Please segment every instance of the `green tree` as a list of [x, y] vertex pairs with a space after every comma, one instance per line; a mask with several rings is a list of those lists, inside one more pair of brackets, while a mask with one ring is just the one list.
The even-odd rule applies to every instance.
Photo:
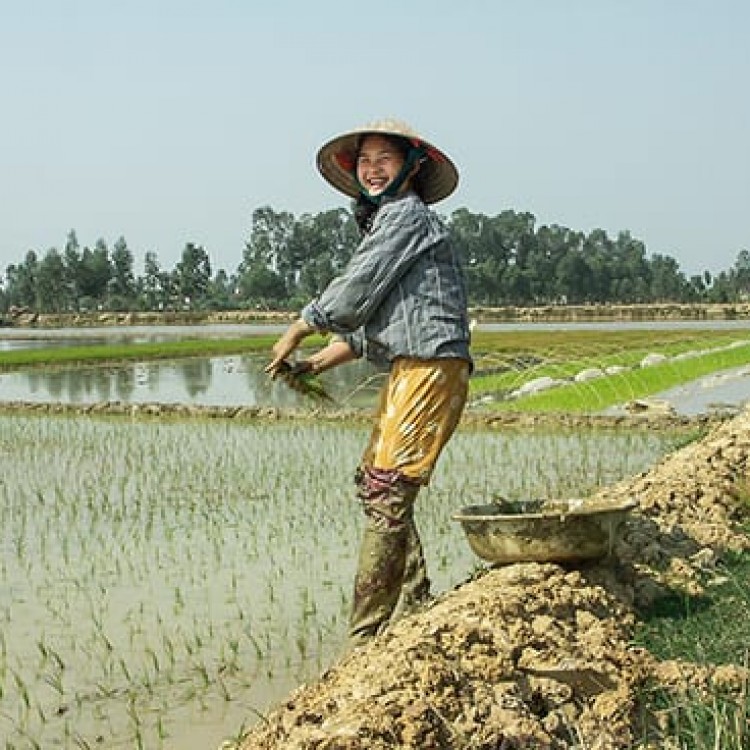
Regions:
[[284, 280], [285, 287], [292, 290], [296, 284], [296, 276], [299, 269], [297, 259], [290, 256], [289, 247], [295, 223], [293, 214], [286, 212], [277, 212], [267, 206], [255, 210], [252, 215], [252, 225], [250, 237], [246, 244], [239, 271], [242, 275], [246, 268], [260, 264], [274, 271]]
[[610, 285], [605, 301], [617, 301], [625, 303], [638, 303], [646, 301], [650, 295], [651, 270], [646, 257], [646, 247], [641, 241], [634, 238], [626, 231], [621, 231], [618, 235], [615, 242], [611, 247], [612, 256], [611, 258]]
[[537, 248], [537, 238], [535, 230], [536, 219], [533, 214], [526, 212], [517, 212], [510, 210], [504, 210], [491, 221], [489, 226], [490, 234], [490, 243], [493, 255], [500, 258], [507, 265], [514, 265], [521, 269], [527, 269], [529, 258]]
[[[361, 238], [351, 211], [343, 208], [299, 217], [266, 206], [253, 211], [251, 232], [238, 268], [232, 275], [220, 270], [213, 279], [206, 250], [190, 242], [172, 273], [161, 269], [156, 253], [147, 253], [143, 277], [134, 276], [133, 256], [121, 236], [110, 253], [104, 240], [98, 240], [93, 250], [80, 246], [75, 230], [70, 229], [62, 254], [55, 253], [40, 262], [38, 252], [30, 249], [22, 262], [7, 266], [0, 296], [0, 310], [14, 305], [37, 309], [130, 309], [136, 302], [141, 309], [171, 309], [189, 299], [192, 306], [216, 307], [257, 305], [290, 309], [320, 292], [344, 267]], [[706, 271], [687, 280], [675, 259], [665, 255], [647, 257], [644, 243], [622, 230], [613, 241], [601, 228], [587, 234], [557, 225], [537, 227], [534, 215], [506, 209], [493, 217], [459, 208], [446, 222], [464, 262], [470, 305], [523, 305], [567, 302], [610, 302], [697, 301], [730, 302], [750, 297], [750, 252], [741, 249], [733, 268], [714, 277]]]
[[338, 208], [317, 214], [313, 218], [313, 227], [315, 232], [319, 234], [321, 246], [329, 257], [334, 273], [338, 274], [346, 265], [355, 251], [361, 239], [361, 234], [351, 211], [342, 208]]
[[43, 259], [38, 265], [36, 283], [36, 294], [39, 301], [39, 312], [62, 312], [68, 309], [69, 297], [65, 279], [65, 266], [62, 256], [55, 248], [48, 250]]
[[651, 269], [651, 300], [655, 302], [666, 302], [670, 301], [677, 302], [686, 301], [688, 282], [684, 275], [680, 272], [678, 263], [673, 257], [656, 254], [652, 258], [650, 265]]
[[249, 306], [262, 309], [277, 308], [285, 308], [285, 301], [288, 296], [286, 286], [282, 277], [260, 261], [254, 261], [249, 264], [243, 264], [243, 271], [238, 279], [239, 297]]
[[526, 268], [525, 273], [529, 280], [530, 302], [544, 304], [565, 302], [571, 295], [577, 296], [579, 292], [571, 291], [565, 278], [567, 273], [566, 269], [571, 263], [575, 264], [582, 260], [581, 254], [582, 234], [574, 232], [562, 225], [541, 226], [537, 231], [534, 246], [525, 255]]
[[570, 304], [580, 304], [589, 300], [592, 290], [593, 273], [583, 254], [571, 248], [561, 259], [556, 266], [556, 283], [558, 296]]
[[107, 295], [108, 286], [112, 275], [112, 270], [107, 245], [103, 239], [99, 239], [96, 244], [94, 250], [84, 247], [76, 276], [76, 284], [79, 290], [79, 303], [85, 308], [102, 307]]
[[192, 243], [187, 243], [182, 253], [181, 259], [175, 269], [174, 278], [177, 291], [181, 299], [181, 303], [193, 307], [200, 307], [205, 304], [212, 273], [209, 256], [203, 247]]
[[734, 298], [734, 285], [730, 273], [723, 271], [713, 278], [713, 281], [707, 293], [707, 297], [710, 302], [721, 304], [731, 302]]
[[180, 299], [180, 295], [177, 274], [165, 271], [161, 271], [159, 275], [159, 287], [161, 291], [161, 296], [160, 309], [175, 309], [181, 307], [183, 303]]
[[37, 286], [38, 258], [35, 251], [29, 250], [26, 255], [23, 263], [19, 265], [11, 265], [6, 269], [7, 287], [7, 297], [9, 306], [26, 307], [38, 310]]
[[342, 209], [336, 209], [315, 215], [304, 215], [295, 221], [289, 241], [287, 253], [293, 265], [299, 269], [296, 275], [298, 296], [306, 298], [318, 295], [344, 267], [355, 250], [360, 238], [359, 232], [350, 213]]
[[707, 295], [708, 288], [707, 288], [704, 275], [697, 274], [690, 277], [689, 282], [691, 288], [694, 292], [696, 299], [701, 300], [705, 299]]
[[71, 229], [68, 234], [63, 252], [63, 256], [65, 268], [64, 275], [69, 300], [71, 305], [78, 309], [78, 301], [81, 295], [80, 285], [81, 263], [82, 262], [80, 248], [75, 230]]
[[[467, 292], [473, 301], [480, 304], [495, 305], [513, 301], [516, 281], [522, 268], [521, 262], [525, 259], [533, 242], [528, 235], [533, 229], [534, 218], [529, 214], [517, 214], [511, 211], [506, 211], [495, 217], [472, 213], [464, 208], [452, 212], [449, 225], [452, 238], [463, 257], [466, 266]], [[523, 284], [528, 289], [528, 277]]]
[[616, 258], [615, 245], [604, 230], [598, 228], [593, 230], [583, 240], [581, 247], [581, 256], [586, 268], [581, 270], [586, 277], [577, 282], [573, 281], [578, 289], [568, 299], [572, 302], [575, 298], [579, 302], [604, 302], [612, 298], [613, 281], [617, 278], [616, 268], [617, 262]]
[[299, 304], [302, 299], [320, 290], [351, 255], [358, 239], [358, 231], [350, 214], [342, 209], [326, 212], [316, 216], [304, 215], [297, 221], [290, 212], [277, 212], [267, 206], [253, 211], [251, 235], [246, 244], [237, 276], [239, 293], [246, 304], [282, 307]]
[[747, 300], [750, 295], [750, 252], [744, 248], [738, 254], [730, 273], [731, 279], [738, 299]]
[[228, 275], [224, 269], [219, 269], [209, 284], [207, 295], [207, 304], [211, 309], [220, 310], [230, 310], [236, 298], [235, 292], [236, 286], [236, 281]]
[[111, 306], [115, 309], [131, 309], [134, 302], [136, 291], [135, 276], [133, 268], [134, 260], [133, 255], [127, 246], [126, 240], [122, 236], [116, 241], [111, 254], [111, 264], [112, 272], [109, 284], [109, 291]]
[[496, 294], [494, 275], [487, 272], [486, 259], [490, 254], [487, 250], [484, 237], [484, 230], [488, 217], [481, 214], [473, 214], [465, 208], [460, 208], [453, 212], [450, 219], [449, 228], [453, 242], [462, 256], [465, 267], [467, 290], [469, 296], [476, 304], [487, 304]]
[[530, 282], [529, 278], [526, 272], [515, 264], [509, 266], [503, 275], [503, 284], [502, 289], [504, 304], [508, 304], [520, 306], [528, 305], [531, 299]]
[[141, 293], [145, 309], [152, 310], [156, 310], [163, 309], [166, 305], [166, 301], [163, 296], [161, 277], [162, 273], [156, 253], [152, 251], [146, 251], [144, 258], [144, 274], [141, 280]]

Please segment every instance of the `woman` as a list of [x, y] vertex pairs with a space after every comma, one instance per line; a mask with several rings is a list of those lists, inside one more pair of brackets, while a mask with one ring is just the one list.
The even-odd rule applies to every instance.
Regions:
[[420, 488], [428, 482], [440, 453], [457, 426], [466, 401], [471, 363], [466, 295], [461, 266], [443, 222], [426, 206], [447, 197], [457, 186], [458, 172], [448, 157], [401, 122], [379, 121], [332, 139], [319, 150], [317, 162], [321, 174], [332, 186], [356, 200], [355, 215], [364, 237], [343, 273], [306, 307], [273, 347], [273, 359], [265, 370], [274, 377], [306, 336], [316, 332], [334, 333], [330, 343], [300, 364], [316, 374], [361, 356], [388, 366], [389, 376], [381, 392], [373, 430], [356, 475], [357, 493], [364, 506], [365, 525], [355, 582], [349, 634], [351, 646], [358, 645], [385, 629], [401, 597], [408, 608], [429, 598], [429, 582], [412, 510]]

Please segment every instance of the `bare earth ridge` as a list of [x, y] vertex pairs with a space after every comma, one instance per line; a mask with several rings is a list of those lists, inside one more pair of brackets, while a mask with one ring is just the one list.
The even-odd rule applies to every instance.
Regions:
[[[470, 316], [479, 322], [569, 322], [614, 321], [747, 320], [750, 316], [750, 302], [728, 304], [710, 303], [690, 304], [674, 303], [652, 304], [610, 304], [526, 306], [474, 307], [470, 309]], [[217, 311], [181, 310], [158, 312], [99, 312], [77, 313], [43, 313], [27, 308], [12, 307], [5, 316], [0, 315], [0, 326], [21, 327], [79, 327], [133, 325], [177, 325], [235, 323], [275, 323], [282, 324], [294, 319], [297, 313], [261, 309]]]
[[749, 672], [738, 666], [703, 666], [672, 661], [663, 662], [631, 644], [638, 608], [675, 589], [697, 594], [716, 577], [715, 561], [722, 551], [750, 549], [750, 537], [739, 528], [741, 502], [746, 502], [749, 483], [750, 411], [713, 426], [706, 437], [671, 454], [650, 471], [599, 492], [596, 500], [616, 502], [630, 496], [640, 503], [608, 563], [575, 568], [533, 563], [489, 569], [432, 602], [424, 611], [405, 617], [371, 644], [344, 656], [314, 683], [300, 687], [251, 729], [238, 746], [241, 750], [379, 750], [385, 748], [459, 748], [485, 750], [583, 748], [598, 750], [636, 748], [645, 721], [652, 725], [652, 734], [664, 727], [654, 748], [672, 747], [663, 717], [644, 715], [637, 698], [648, 686], [659, 685], [670, 691], [720, 689], [731, 692], [747, 691]]

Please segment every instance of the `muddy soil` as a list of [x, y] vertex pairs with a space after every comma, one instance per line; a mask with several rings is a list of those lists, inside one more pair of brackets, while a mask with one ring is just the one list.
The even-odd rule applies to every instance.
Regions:
[[660, 661], [631, 642], [640, 609], [677, 590], [699, 595], [717, 574], [716, 561], [725, 551], [750, 549], [750, 539], [739, 526], [747, 511], [750, 440], [750, 411], [709, 427], [706, 437], [671, 454], [648, 472], [597, 493], [596, 503], [635, 498], [639, 505], [627, 522], [611, 560], [577, 567], [530, 563], [491, 568], [437, 599], [422, 611], [402, 619], [369, 645], [344, 656], [314, 683], [300, 687], [254, 726], [238, 746], [242, 750], [378, 750], [388, 748], [460, 748], [481, 750], [584, 748], [594, 750], [647, 747], [639, 744], [648, 723], [653, 748], [675, 747], [660, 716], [646, 714], [638, 698], [655, 685], [676, 693], [687, 689], [736, 691], [747, 690], [748, 672], [738, 666], [710, 666]]
[[[537, 307], [478, 307], [469, 309], [471, 317], [481, 322], [551, 322], [622, 321], [741, 320], [750, 318], [750, 303], [724, 304], [686, 304], [670, 303], [637, 305], [619, 304], [582, 305], [560, 305]], [[266, 310], [202, 311], [142, 312], [101, 312], [44, 314], [28, 308], [13, 307], [4, 315], [0, 315], [0, 326], [23, 327], [81, 327], [137, 325], [181, 325], [223, 323], [285, 323], [295, 318], [295, 313]]]

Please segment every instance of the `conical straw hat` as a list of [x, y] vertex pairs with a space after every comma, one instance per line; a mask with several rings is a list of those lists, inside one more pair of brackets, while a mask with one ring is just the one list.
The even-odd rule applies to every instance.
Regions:
[[317, 166], [324, 179], [335, 188], [350, 197], [357, 198], [361, 191], [356, 179], [356, 165], [357, 151], [362, 138], [365, 134], [386, 134], [404, 137], [414, 145], [423, 147], [426, 152], [426, 158], [420, 169], [419, 178], [421, 196], [425, 203], [432, 204], [444, 199], [454, 191], [458, 183], [458, 170], [448, 156], [430, 143], [406, 123], [391, 119], [383, 119], [362, 126], [331, 139], [320, 148], [317, 155]]

